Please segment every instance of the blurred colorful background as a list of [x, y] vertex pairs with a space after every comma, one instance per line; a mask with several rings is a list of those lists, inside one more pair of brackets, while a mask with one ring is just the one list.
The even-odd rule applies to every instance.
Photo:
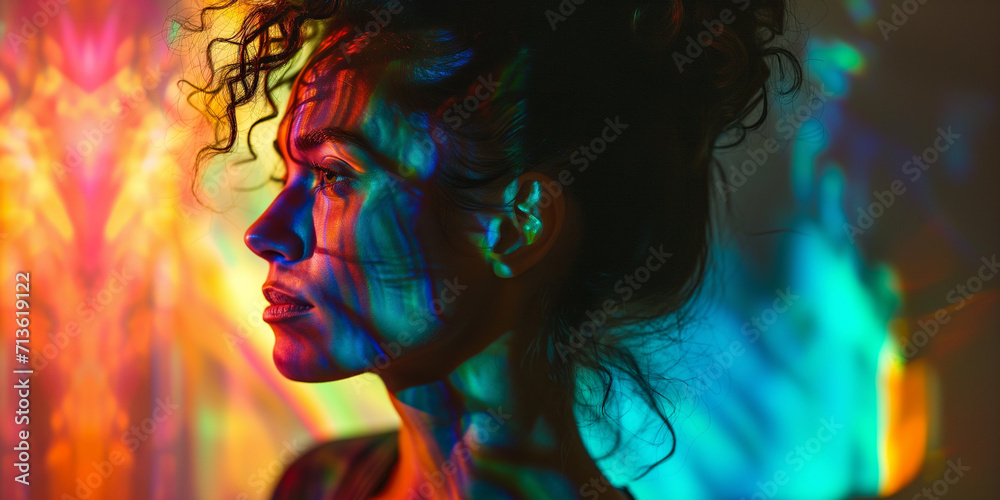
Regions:
[[[642, 440], [601, 464], [611, 478], [628, 483], [638, 498], [996, 498], [998, 454], [998, 282], [998, 120], [1000, 5], [982, 0], [949, 1], [796, 0], [792, 45], [801, 49], [810, 82], [796, 99], [781, 102], [759, 135], [720, 157], [727, 177], [718, 191], [732, 200], [732, 214], [720, 240], [704, 303], [706, 315], [675, 377], [686, 381], [673, 395], [678, 451], [674, 457], [639, 481], [629, 481], [630, 466], [664, 451]], [[193, 156], [210, 131], [176, 82], [198, 72], [196, 45], [171, 18], [191, 14], [201, 3], [191, 0], [1, 0], [0, 5], [0, 276], [7, 290], [0, 298], [0, 419], [2, 499], [265, 499], [283, 467], [315, 442], [390, 428], [398, 422], [376, 378], [312, 385], [283, 380], [271, 363], [272, 332], [260, 318], [266, 264], [243, 247], [242, 233], [276, 194], [266, 181], [269, 155], [252, 164], [236, 156], [218, 158], [200, 181], [197, 200], [190, 188]], [[30, 362], [15, 358], [15, 280], [17, 272], [30, 272]], [[28, 426], [16, 422], [18, 369], [32, 369]], [[21, 430], [30, 430], [30, 487], [15, 481]], [[255, 137], [267, 154], [275, 125], [270, 122]], [[554, 1], [539, 1], [539, 16], [552, 5]]]

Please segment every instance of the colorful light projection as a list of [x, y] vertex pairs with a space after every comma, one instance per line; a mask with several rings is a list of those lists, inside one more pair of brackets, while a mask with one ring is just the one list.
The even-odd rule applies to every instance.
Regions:
[[[30, 498], [178, 498], [264, 498], [285, 463], [313, 440], [383, 429], [395, 421], [377, 383], [367, 379], [320, 385], [294, 384], [279, 377], [270, 360], [271, 334], [259, 318], [264, 265], [242, 245], [242, 231], [274, 196], [269, 188], [243, 192], [233, 189], [259, 178], [259, 166], [221, 158], [204, 176], [200, 193], [218, 213], [200, 206], [188, 191], [191, 152], [205, 136], [174, 82], [190, 69], [177, 25], [163, 24], [173, 3], [153, 0], [53, 3], [3, 2], [0, 16], [0, 277], [32, 271], [34, 383], [32, 425], [35, 476]], [[841, 39], [818, 30], [806, 50], [811, 77], [828, 95], [821, 112], [802, 123], [766, 164], [774, 172], [789, 157], [789, 177], [756, 177], [740, 194], [740, 207], [763, 203], [762, 191], [787, 194], [787, 205], [752, 211], [756, 227], [791, 228], [795, 233], [755, 241], [749, 247], [723, 246], [712, 320], [699, 339], [713, 345], [701, 366], [694, 356], [688, 374], [694, 397], [678, 402], [678, 455], [631, 487], [639, 498], [701, 498], [763, 494], [777, 498], [834, 498], [854, 494], [890, 494], [913, 476], [933, 442], [934, 368], [902, 354], [912, 317], [902, 307], [913, 287], [943, 279], [946, 268], [913, 268], [902, 254], [893, 263], [870, 262], [842, 229], [869, 192], [868, 179], [878, 167], [875, 150], [897, 146], [850, 111], [852, 85], [875, 74], [879, 49], [856, 34]], [[873, 1], [849, 0], [828, 7], [843, 12], [868, 39], [878, 36]], [[948, 156], [947, 169], [958, 177], [970, 168], [962, 146]], [[979, 115], [959, 111], [983, 103], [974, 96], [955, 105], [955, 120], [972, 125]], [[965, 242], [945, 228], [945, 248], [967, 259]], [[14, 425], [3, 419], [3, 461], [10, 463]], [[0, 373], [11, 370], [11, 331], [5, 328]], [[939, 209], [930, 191], [914, 188], [929, 214]], [[275, 129], [263, 126], [259, 151], [266, 153]], [[731, 359], [723, 373], [711, 370], [716, 355]], [[625, 478], [612, 461], [604, 463], [612, 478]], [[12, 317], [12, 305], [4, 299], [0, 313]], [[22, 489], [10, 498], [29, 498]]]
[[[248, 174], [233, 162], [213, 166], [199, 190], [203, 207], [189, 191], [191, 153], [206, 138], [177, 85], [187, 59], [177, 25], [165, 24], [172, 1], [53, 2], [56, 12], [31, 2], [3, 2], [0, 9], [0, 273], [12, 277], [16, 269], [32, 272], [32, 363], [34, 367], [31, 424], [33, 458], [31, 489], [13, 490], [11, 498], [119, 498], [264, 498], [286, 462], [304, 451], [314, 438], [394, 425], [386, 404], [356, 382], [323, 386], [286, 383], [270, 363], [272, 335], [261, 319], [260, 287], [267, 270], [242, 244], [242, 231], [273, 194], [264, 189], [242, 194], [234, 189]], [[15, 425], [2, 419], [3, 459], [11, 464]], [[3, 355], [0, 366], [6, 374], [13, 368], [12, 356]], [[14, 331], [3, 329], [5, 355]], [[13, 481], [4, 470], [4, 499]], [[12, 304], [4, 298], [2, 310], [13, 318]]]

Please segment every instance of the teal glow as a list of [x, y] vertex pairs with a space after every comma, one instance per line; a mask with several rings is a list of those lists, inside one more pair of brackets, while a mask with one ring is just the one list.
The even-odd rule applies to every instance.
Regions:
[[542, 228], [542, 223], [535, 215], [528, 215], [523, 224], [523, 231], [525, 238], [525, 243], [529, 245], [533, 244]]
[[[838, 167], [830, 166], [820, 180], [821, 212], [842, 212], [822, 214], [823, 223], [804, 216], [789, 226], [797, 235], [783, 239], [775, 251], [780, 267], [761, 277], [742, 271], [755, 267], [750, 257], [736, 252], [721, 252], [723, 284], [717, 281], [707, 296], [713, 296], [711, 322], [694, 337], [712, 345], [702, 353], [688, 353], [688, 372], [676, 372], [689, 388], [696, 385], [692, 378], [706, 379], [705, 390], [671, 395], [678, 442], [677, 454], [645, 478], [629, 485], [638, 498], [751, 498], [780, 472], [786, 480], [769, 498], [835, 499], [878, 490], [878, 400], [874, 380], [889, 333], [887, 326], [900, 302], [888, 267], [865, 265], [854, 247], [844, 244], [843, 232], [834, 222], [844, 217], [838, 201], [844, 183]], [[749, 320], [772, 307], [778, 288], [797, 297], [756, 340], [740, 332]], [[637, 445], [639, 464], [660, 458], [669, 448]], [[823, 422], [844, 426], [831, 436]], [[621, 457], [601, 466], [611, 470]], [[738, 345], [737, 354], [726, 357], [732, 345]], [[636, 442], [653, 440], [639, 432]], [[637, 416], [624, 419], [631, 427]]]
[[792, 190], [801, 203], [807, 199], [811, 197], [817, 170], [816, 164], [821, 153], [825, 150], [828, 140], [823, 124], [811, 118], [802, 124], [798, 131], [791, 153], [791, 174]]
[[831, 91], [837, 96], [843, 96], [849, 93], [850, 76], [856, 76], [862, 74], [866, 68], [865, 56], [855, 47], [839, 39], [824, 40], [818, 37], [808, 42], [806, 54], [807, 68]]
[[536, 207], [541, 197], [541, 188], [540, 184], [536, 182], [532, 182], [528, 196], [525, 201], [518, 205], [518, 208], [527, 213], [530, 213], [536, 211]]
[[845, 185], [844, 174], [839, 166], [831, 163], [826, 166], [820, 179], [818, 208], [818, 219], [824, 230], [831, 234], [835, 234], [847, 221], [841, 203], [844, 195]]

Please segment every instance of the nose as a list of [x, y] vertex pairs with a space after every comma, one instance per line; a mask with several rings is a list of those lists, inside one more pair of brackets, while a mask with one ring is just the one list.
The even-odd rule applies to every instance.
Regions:
[[291, 189], [285, 188], [259, 218], [246, 231], [244, 241], [248, 248], [260, 257], [272, 263], [279, 259], [283, 259], [287, 263], [299, 261], [305, 257], [312, 240], [313, 227], [311, 217], [312, 208], [306, 197]]

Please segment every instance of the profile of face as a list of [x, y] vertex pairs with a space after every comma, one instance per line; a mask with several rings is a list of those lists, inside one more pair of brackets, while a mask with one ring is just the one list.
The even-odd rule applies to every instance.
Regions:
[[298, 77], [275, 144], [286, 165], [285, 183], [274, 201], [245, 234], [246, 245], [271, 265], [263, 291], [270, 305], [263, 314], [276, 336], [273, 357], [279, 371], [291, 380], [328, 382], [373, 370], [396, 385], [434, 379], [492, 340], [489, 332], [502, 326], [501, 316], [509, 306], [501, 296], [505, 281], [487, 247], [498, 239], [496, 220], [447, 208], [432, 187], [442, 157], [440, 140], [422, 113], [407, 114], [385, 98], [383, 68], [356, 68], [341, 62], [338, 51], [329, 51], [309, 62]]

